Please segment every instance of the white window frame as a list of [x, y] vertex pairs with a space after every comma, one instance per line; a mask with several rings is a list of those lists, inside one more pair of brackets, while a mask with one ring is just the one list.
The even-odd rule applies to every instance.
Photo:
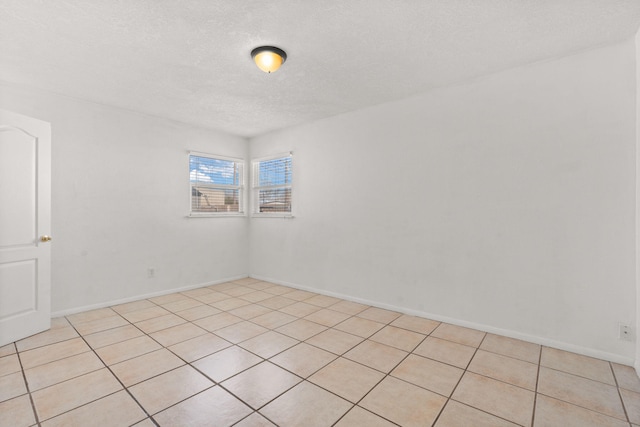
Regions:
[[[288, 157], [291, 158], [291, 167], [293, 168], [293, 152], [288, 152], [251, 159], [251, 183], [252, 187], [251, 208], [251, 217], [278, 218], [293, 218], [294, 208], [293, 200], [294, 200], [293, 170], [291, 172], [291, 183], [289, 184], [268, 186], [258, 186], [259, 166], [261, 162]], [[260, 190], [269, 189], [285, 189], [289, 187], [291, 194], [291, 212], [259, 212], [260, 207], [259, 196]]]
[[[188, 200], [189, 204], [187, 217], [192, 218], [225, 217], [246, 217], [246, 196], [245, 192], [246, 172], [246, 165], [244, 159], [213, 154], [195, 151], [188, 151], [187, 162], [188, 173], [187, 175], [189, 188], [188, 193]], [[192, 156], [209, 158], [210, 159], [228, 161], [234, 162], [240, 165], [241, 169], [239, 185], [217, 184], [211, 184], [210, 187], [233, 190], [238, 190], [239, 212], [233, 212], [222, 211], [216, 212], [196, 212], [192, 211], [193, 203], [192, 183], [190, 178], [191, 172], [191, 163], [190, 161]], [[206, 183], [204, 186], [208, 186]]]

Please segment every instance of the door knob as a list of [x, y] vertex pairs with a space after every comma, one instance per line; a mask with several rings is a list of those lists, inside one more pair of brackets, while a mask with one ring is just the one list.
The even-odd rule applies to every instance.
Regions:
[[44, 235], [40, 238], [41, 242], [47, 242], [52, 240], [52, 237], [47, 235]]

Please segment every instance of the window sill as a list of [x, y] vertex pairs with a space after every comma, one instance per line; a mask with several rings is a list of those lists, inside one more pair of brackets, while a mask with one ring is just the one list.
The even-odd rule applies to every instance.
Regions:
[[230, 213], [223, 212], [219, 213], [213, 213], [193, 214], [189, 214], [185, 217], [190, 218], [207, 218], [228, 217], [244, 217], [248, 216], [244, 213]]
[[267, 213], [255, 213], [250, 215], [253, 218], [270, 218], [287, 219], [291, 219], [295, 218], [295, 216], [291, 214], [287, 214]]

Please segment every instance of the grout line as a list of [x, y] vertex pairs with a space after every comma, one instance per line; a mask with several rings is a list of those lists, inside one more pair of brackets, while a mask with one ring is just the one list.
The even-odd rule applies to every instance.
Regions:
[[18, 351], [16, 342], [13, 342], [12, 344], [16, 353], [17, 358], [20, 365], [22, 376], [29, 398], [31, 406], [37, 426], [40, 427], [41, 425], [32, 394], [28, 383], [23, 365], [20, 356], [20, 352]]
[[625, 416], [627, 420], [631, 425], [631, 423], [628, 411], [625, 404], [617, 378], [611, 362], [609, 362], [609, 366], [616, 385], [617, 391]]
[[536, 409], [538, 394], [538, 389], [539, 381], [541, 366], [541, 360], [543, 348], [543, 346], [540, 346], [538, 357], [537, 371], [536, 378], [536, 382], [534, 396], [533, 408], [531, 420], [531, 425], [534, 426], [535, 424], [535, 417]]

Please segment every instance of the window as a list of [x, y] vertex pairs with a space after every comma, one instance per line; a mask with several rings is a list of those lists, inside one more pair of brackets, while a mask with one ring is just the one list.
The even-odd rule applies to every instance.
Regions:
[[281, 214], [290, 215], [292, 211], [291, 194], [292, 196], [292, 157], [290, 153], [286, 155], [254, 160], [253, 163], [253, 211], [257, 214]]
[[189, 156], [190, 186], [190, 212], [191, 216], [212, 216], [226, 214], [243, 214], [243, 180], [243, 160], [227, 158], [192, 152]]

